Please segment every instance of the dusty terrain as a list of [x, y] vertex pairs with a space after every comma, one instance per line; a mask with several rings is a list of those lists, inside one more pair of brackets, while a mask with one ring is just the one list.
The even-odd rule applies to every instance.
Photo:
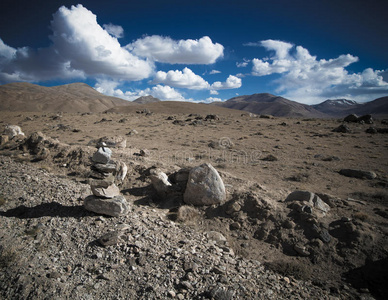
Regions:
[[[0, 125], [3, 129], [6, 124], [19, 125], [27, 137], [38, 131], [57, 141], [47, 145], [50, 154], [42, 160], [20, 145], [24, 142], [12, 141], [1, 145], [0, 222], [0, 281], [2, 298], [55, 298], [157, 299], [383, 299], [387, 297], [388, 213], [388, 134], [364, 132], [368, 127], [388, 128], [385, 123], [378, 120], [373, 124], [348, 123], [351, 133], [331, 132], [341, 124], [341, 120], [281, 118], [262, 118], [214, 107], [219, 119], [205, 121], [206, 111], [196, 111], [196, 106], [182, 107], [174, 111], [157, 109], [160, 103], [152, 103], [145, 111], [132, 108], [128, 113], [36, 113], [0, 112]], [[227, 189], [227, 202], [220, 206], [196, 208], [196, 218], [177, 220], [176, 211], [182, 204], [180, 200], [159, 200], [148, 178], [150, 167], [159, 167], [169, 175], [183, 168], [190, 168], [209, 161], [221, 174]], [[126, 149], [112, 148], [114, 160], [124, 161], [129, 167], [128, 175], [120, 188], [132, 208], [128, 216], [116, 218], [101, 216], [85, 211], [82, 206], [84, 197], [89, 195], [90, 157], [96, 149], [92, 141], [104, 136], [124, 136], [127, 141]], [[296, 189], [317, 193], [331, 208], [327, 215], [304, 218], [293, 205], [284, 200]], [[114, 245], [102, 247], [96, 241], [99, 237], [123, 224], [129, 228]], [[342, 169], [354, 169], [374, 172], [378, 176], [373, 179], [347, 177], [338, 173]], [[215, 231], [223, 235], [227, 242], [208, 237]], [[302, 244], [306, 250], [306, 256], [295, 251], [295, 244]], [[320, 233], [329, 233], [329, 239], [320, 238]], [[139, 151], [146, 149], [148, 156], [141, 156]]]

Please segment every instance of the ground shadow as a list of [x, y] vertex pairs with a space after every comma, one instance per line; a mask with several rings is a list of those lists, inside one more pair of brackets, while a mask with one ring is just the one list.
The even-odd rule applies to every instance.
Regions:
[[21, 219], [34, 218], [38, 218], [47, 216], [52, 217], [70, 217], [77, 218], [96, 215], [94, 213], [87, 211], [84, 207], [80, 205], [74, 206], [66, 206], [56, 202], [52, 202], [50, 203], [45, 203], [32, 207], [28, 207], [21, 205], [17, 207], [0, 213], [1, 216], [10, 217], [15, 217]]
[[373, 296], [377, 299], [388, 299], [388, 258], [386, 258], [376, 261], [366, 261], [365, 265], [359, 268], [353, 269], [348, 271], [344, 275], [347, 281], [354, 287], [358, 289], [367, 288]]

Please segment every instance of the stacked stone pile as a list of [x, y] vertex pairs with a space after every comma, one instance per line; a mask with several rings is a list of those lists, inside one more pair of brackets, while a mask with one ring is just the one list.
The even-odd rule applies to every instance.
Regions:
[[[90, 184], [93, 195], [88, 196], [84, 200], [84, 207], [88, 210], [97, 213], [116, 217], [127, 214], [130, 208], [128, 203], [123, 195], [122, 196], [119, 189], [115, 182], [114, 173], [118, 179], [122, 181], [124, 178], [126, 173], [123, 169], [124, 163], [119, 163], [117, 164], [111, 160], [112, 150], [103, 145], [92, 155], [93, 167], [101, 177], [98, 179], [92, 180]], [[119, 166], [121, 166], [121, 172], [116, 172]]]

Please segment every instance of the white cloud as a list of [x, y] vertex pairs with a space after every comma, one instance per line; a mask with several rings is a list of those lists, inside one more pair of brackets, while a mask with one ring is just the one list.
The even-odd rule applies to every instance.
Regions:
[[106, 76], [130, 81], [143, 79], [149, 77], [153, 71], [153, 64], [134, 55], [120, 45], [116, 38], [112, 36], [97, 23], [96, 16], [80, 4], [69, 9], [63, 6], [52, 16], [51, 27], [53, 33], [50, 37], [52, 43], [51, 47], [34, 50], [27, 47], [15, 49], [0, 42], [0, 81], [7, 82], [11, 80], [28, 81], [41, 81], [62, 78], [84, 78], [88, 76]]
[[207, 103], [215, 102], [219, 102], [224, 101], [220, 98], [213, 97], [209, 97], [204, 101]]
[[142, 96], [152, 95], [152, 96], [161, 99], [159, 100], [180, 101], [191, 101], [191, 99], [185, 99], [184, 96], [174, 89], [168, 86], [158, 85], [151, 88], [147, 88], [143, 90], [138, 89], [133, 91], [128, 90], [123, 92], [123, 89], [117, 88], [123, 83], [120, 81], [116, 81], [104, 79], [99, 79], [94, 87], [97, 91], [106, 95], [111, 96], [118, 97], [127, 100], [132, 101]]
[[224, 47], [218, 43], [213, 43], [209, 36], [205, 36], [196, 41], [191, 39], [175, 41], [169, 37], [164, 37], [156, 35], [147, 36], [137, 40], [131, 44], [130, 44], [125, 47], [138, 56], [148, 58], [154, 61], [173, 64], [211, 64], [215, 63], [217, 59], [223, 57], [223, 53]]
[[181, 71], [177, 70], [173, 71], [171, 70], [167, 72], [159, 71], [156, 74], [152, 82], [154, 84], [162, 83], [170, 86], [182, 88], [194, 89], [199, 90], [204, 89], [208, 89], [210, 85], [207, 81], [204, 80], [201, 76], [197, 75], [190, 69], [186, 67]]
[[240, 88], [242, 85], [242, 79], [232, 75], [229, 75], [229, 76], [225, 82], [221, 82], [219, 81], [215, 82], [211, 85], [211, 89], [213, 90], [230, 89]]
[[147, 88], [145, 91], [146, 93], [151, 95], [162, 100], [177, 101], [187, 101], [179, 92], [169, 86], [156, 85], [150, 89], [151, 88]]
[[236, 66], [240, 68], [245, 67], [247, 66], [250, 61], [249, 60], [245, 60], [242, 62], [236, 62]]
[[218, 91], [214, 90], [210, 90], [210, 94], [213, 95], [217, 95], [220, 93]]
[[190, 69], [186, 67], [181, 71], [177, 70], [173, 71], [171, 70], [167, 72], [159, 71], [156, 74], [154, 79], [149, 83], [156, 84], [161, 83], [170, 86], [180, 88], [184, 88], [198, 90], [211, 89], [210, 94], [218, 94], [215, 90], [228, 89], [233, 89], [241, 87], [242, 83], [241, 79], [235, 76], [230, 75], [225, 82], [216, 81], [211, 85], [200, 76], [196, 74]]
[[252, 75], [259, 76], [263, 76], [273, 74], [280, 74], [280, 78], [275, 81], [278, 85], [277, 92], [288, 98], [307, 103], [312, 103], [321, 101], [331, 97], [356, 99], [362, 100], [362, 95], [369, 94], [387, 94], [388, 90], [388, 84], [383, 78], [383, 71], [375, 71], [371, 69], [367, 69], [360, 73], [354, 73], [350, 74], [346, 69], [349, 65], [358, 61], [358, 58], [350, 54], [341, 55], [336, 58], [327, 60], [322, 58], [318, 60], [316, 56], [311, 55], [308, 50], [300, 46], [294, 47], [292, 44], [279, 41], [268, 40], [260, 42], [260, 45], [276, 53], [270, 58], [261, 59], [255, 58], [252, 61]]
[[221, 73], [221, 71], [217, 70], [212, 70], [212, 72], [211, 70], [209, 74], [212, 75]]
[[124, 31], [122, 27], [118, 25], [115, 25], [110, 23], [108, 24], [104, 24], [103, 27], [108, 33], [117, 38], [122, 38], [124, 35]]

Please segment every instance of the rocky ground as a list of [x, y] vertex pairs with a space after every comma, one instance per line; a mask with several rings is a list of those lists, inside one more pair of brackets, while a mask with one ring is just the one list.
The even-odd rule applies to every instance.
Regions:
[[[387, 228], [388, 138], [384, 130], [365, 132], [371, 127], [383, 129], [388, 127], [384, 120], [375, 120], [373, 124], [347, 123], [348, 132], [332, 132], [343, 123], [338, 120], [263, 118], [252, 115], [225, 114], [209, 117], [184, 113], [170, 115], [142, 111], [129, 114], [102, 113], [86, 114], [18, 113], [1, 112], [0, 125], [14, 124], [20, 126], [25, 135], [9, 139], [2, 136], [0, 150], [0, 282], [2, 299], [63, 299], [74, 297], [81, 299], [301, 299], [385, 299], [387, 295]], [[131, 207], [129, 213], [118, 217], [112, 217], [87, 211], [82, 204], [91, 193], [89, 182], [97, 176], [91, 161], [99, 137], [121, 137], [126, 142], [111, 148], [113, 162], [124, 162], [128, 167], [126, 178], [117, 185]], [[173, 197], [159, 197], [149, 179], [154, 167], [164, 171], [172, 181], [179, 170], [192, 168], [206, 162], [212, 164], [219, 172], [226, 188], [228, 198], [219, 205], [190, 207], [183, 202], [182, 191], [178, 190]], [[308, 198], [288, 196], [296, 190], [307, 192]], [[309, 196], [323, 201], [318, 205], [309, 200]]]

